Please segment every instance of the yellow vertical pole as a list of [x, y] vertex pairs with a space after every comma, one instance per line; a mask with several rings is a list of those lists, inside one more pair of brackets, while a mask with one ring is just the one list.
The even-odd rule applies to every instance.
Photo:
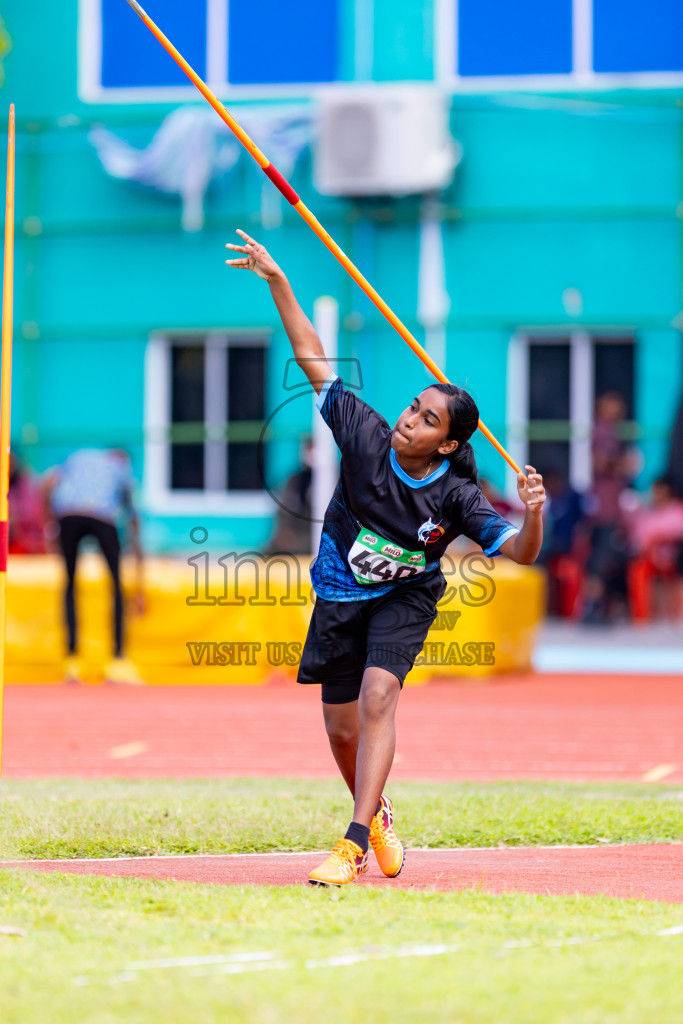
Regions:
[[0, 780], [2, 776], [3, 724], [6, 635], [7, 603], [7, 568], [9, 521], [9, 507], [8, 502], [11, 412], [11, 386], [13, 319], [14, 232], [15, 162], [15, 107], [11, 103], [9, 113], [4, 260], [1, 373], [0, 384]]

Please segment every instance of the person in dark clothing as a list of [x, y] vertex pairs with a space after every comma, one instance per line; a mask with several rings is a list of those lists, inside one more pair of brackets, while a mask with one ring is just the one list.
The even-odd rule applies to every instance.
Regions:
[[598, 397], [592, 440], [593, 481], [587, 505], [590, 534], [590, 550], [586, 565], [583, 620], [585, 624], [598, 625], [612, 622], [617, 606], [626, 604], [626, 568], [628, 556], [626, 535], [623, 526], [620, 500], [633, 475], [633, 453], [620, 434], [620, 427], [625, 417], [626, 409], [623, 397], [618, 392], [608, 392]]
[[582, 495], [573, 488], [563, 473], [557, 470], [550, 470], [545, 477], [546, 490], [549, 500], [546, 506], [548, 512], [544, 518], [544, 539], [540, 559], [543, 563], [554, 557], [572, 554], [577, 528], [584, 518], [584, 500]]
[[673, 493], [678, 499], [683, 499], [683, 400], [679, 408], [672, 432], [668, 465], [665, 476], [671, 485]]
[[582, 573], [582, 560], [577, 551], [577, 544], [584, 519], [584, 497], [570, 485], [565, 473], [553, 468], [545, 476], [546, 490], [549, 499], [544, 508], [544, 539], [539, 561], [547, 570], [547, 609], [550, 616], [572, 617], [576, 614], [579, 603]]
[[65, 618], [67, 628], [68, 650], [64, 673], [65, 681], [76, 682], [82, 678], [82, 666], [77, 656], [78, 640], [75, 593], [75, 577], [80, 544], [87, 536], [95, 539], [104, 557], [111, 577], [113, 613], [113, 660], [105, 667], [105, 677], [112, 682], [138, 684], [142, 682], [135, 665], [123, 655], [124, 610], [120, 579], [120, 545], [117, 524], [122, 515], [129, 519], [132, 546], [138, 563], [139, 599], [141, 595], [140, 581], [142, 554], [139, 539], [138, 522], [132, 500], [133, 480], [128, 455], [120, 450], [83, 449], [73, 453], [62, 465], [48, 473], [44, 486], [45, 502], [58, 526], [60, 548], [65, 564], [67, 579], [64, 597]]

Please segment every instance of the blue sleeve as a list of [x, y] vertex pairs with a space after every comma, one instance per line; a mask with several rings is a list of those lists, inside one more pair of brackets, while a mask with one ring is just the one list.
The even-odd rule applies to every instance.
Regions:
[[[318, 411], [322, 413], [323, 407], [326, 403], [326, 399], [329, 391], [334, 384], [339, 378], [335, 373], [331, 373], [325, 381], [318, 396], [315, 404]], [[323, 415], [325, 422], [328, 422], [327, 418]]]
[[473, 484], [467, 497], [465, 505], [461, 511], [462, 519], [462, 533], [470, 539], [481, 546], [486, 557], [493, 556], [500, 553], [500, 548], [505, 541], [517, 535], [520, 530], [496, 511], [478, 488]]
[[373, 409], [352, 392], [346, 389], [338, 376], [331, 374], [323, 385], [315, 405], [332, 432], [337, 446], [341, 451], [353, 439], [363, 440], [367, 436], [369, 441], [374, 437], [377, 430], [386, 425], [386, 421]]

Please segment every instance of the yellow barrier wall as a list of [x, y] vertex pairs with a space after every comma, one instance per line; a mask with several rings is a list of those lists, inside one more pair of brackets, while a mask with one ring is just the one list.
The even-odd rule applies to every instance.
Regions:
[[[143, 615], [133, 615], [134, 564], [123, 560], [123, 581], [126, 600], [126, 653], [136, 662], [145, 681], [155, 684], [259, 684], [276, 674], [294, 678], [312, 607], [307, 559], [244, 559], [221, 566], [201, 552], [192, 564], [182, 560], [148, 560], [145, 564], [145, 609]], [[533, 646], [543, 612], [543, 574], [534, 568], [520, 567], [502, 558], [493, 562], [456, 557], [446, 568], [449, 585], [419, 661], [407, 681], [419, 684], [434, 676], [483, 676], [530, 668]], [[10, 556], [8, 575], [7, 682], [49, 682], [61, 679], [65, 640], [62, 606], [63, 570], [58, 556]], [[79, 562], [76, 596], [81, 656], [86, 666], [86, 681], [97, 681], [111, 655], [111, 592], [103, 560], [96, 554], [85, 554]]]

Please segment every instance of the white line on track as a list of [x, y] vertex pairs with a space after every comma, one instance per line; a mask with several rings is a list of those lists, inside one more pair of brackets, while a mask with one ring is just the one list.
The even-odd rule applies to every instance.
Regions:
[[88, 863], [110, 863], [142, 861], [146, 862], [170, 860], [207, 860], [233, 858], [298, 857], [309, 855], [323, 855], [328, 854], [330, 850], [320, 850], [318, 851], [280, 851], [253, 853], [197, 854], [136, 855], [113, 857], [67, 858], [48, 859], [44, 858], [14, 860], [0, 862], [2, 866], [29, 864]]
[[109, 750], [107, 756], [111, 759], [127, 759], [138, 755], [147, 752], [149, 748], [148, 742], [142, 741], [135, 741], [129, 743], [113, 747]]
[[256, 951], [252, 952], [240, 952], [232, 954], [181, 957], [175, 958], [163, 958], [154, 960], [134, 962], [126, 966], [125, 970], [134, 971], [153, 969], [214, 965], [226, 963], [243, 963], [269, 961], [277, 958], [278, 954], [268, 951], [263, 952]]
[[[144, 861], [148, 862], [170, 860], [208, 860], [236, 858], [291, 858], [318, 855], [322, 856], [329, 853], [329, 849], [324, 850], [290, 851], [279, 851], [250, 853], [199, 854], [136, 855], [115, 857], [65, 858], [50, 859], [42, 858], [1, 861], [0, 867], [9, 867], [14, 865], [33, 864], [111, 863]], [[465, 855], [471, 853], [510, 850], [542, 851], [551, 850], [589, 850], [635, 846], [639, 847], [653, 844], [603, 842], [592, 844], [554, 844], [527, 846], [509, 844], [498, 846], [446, 848], [437, 847], [423, 848], [406, 848], [406, 853], [432, 853], [439, 854], [448, 853]], [[682, 846], [683, 842], [671, 841], [664, 843], [657, 843], [658, 846]]]
[[674, 764], [659, 764], [646, 772], [642, 775], [641, 780], [643, 782], [657, 782], [675, 773], [678, 769], [678, 765]]
[[[284, 959], [276, 952], [242, 952], [224, 955], [170, 958], [136, 962], [126, 965], [121, 972], [104, 977], [83, 975], [73, 978], [73, 984], [80, 987], [108, 984], [129, 983], [138, 980], [142, 972], [149, 970], [189, 968], [194, 976], [211, 976], [247, 973], [257, 971], [305, 969], [316, 970], [324, 968], [353, 966], [379, 960], [420, 958], [467, 952], [463, 946], [444, 944], [405, 944], [397, 947], [381, 949], [372, 948], [356, 952], [298, 962]], [[499, 955], [505, 951], [570, 947], [634, 936], [649, 938], [683, 936], [683, 924], [651, 932], [632, 932], [612, 933], [596, 936], [577, 936], [540, 943], [511, 940], [503, 943], [494, 955]]]

